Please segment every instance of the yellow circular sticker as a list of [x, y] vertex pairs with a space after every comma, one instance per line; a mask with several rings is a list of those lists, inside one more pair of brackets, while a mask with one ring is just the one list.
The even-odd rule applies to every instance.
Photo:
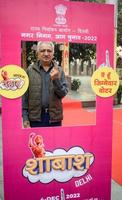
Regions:
[[116, 93], [119, 86], [119, 77], [115, 70], [110, 67], [104, 66], [106, 67], [101, 67], [96, 70], [93, 74], [91, 80], [91, 85], [93, 90], [96, 94], [97, 95], [101, 97], [110, 97], [114, 95]]
[[7, 65], [1, 68], [0, 69], [0, 95], [1, 95], [7, 98], [14, 99], [19, 97], [23, 95], [26, 91], [28, 87], [29, 83], [28, 75], [26, 73], [22, 68], [16, 65]]

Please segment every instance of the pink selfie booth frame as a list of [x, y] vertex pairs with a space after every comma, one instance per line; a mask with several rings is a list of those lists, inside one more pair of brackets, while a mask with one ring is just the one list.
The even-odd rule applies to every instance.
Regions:
[[[19, 200], [24, 199], [28, 200], [55, 199], [72, 199], [87, 200], [91, 199], [98, 200], [110, 200], [111, 186], [111, 157], [112, 135], [112, 113], [113, 97], [103, 98], [96, 96], [96, 124], [92, 125], [86, 125], [67, 127], [40, 128], [26, 129], [22, 128], [21, 98], [9, 99], [2, 97], [2, 127], [3, 149], [3, 161], [4, 183], [4, 194], [5, 200]], [[109, 51], [110, 65], [113, 66], [114, 44], [114, 7], [110, 5], [91, 3], [71, 2], [63, 0], [45, 0], [41, 1], [37, 0], [33, 0], [19, 1], [15, 0], [11, 1], [7, 0], [5, 1], [1, 1], [0, 11], [1, 15], [1, 54], [2, 66], [13, 64], [21, 66], [21, 41], [48, 41], [65, 42], [88, 43], [96, 44], [97, 48], [97, 67], [106, 62], [106, 50]], [[31, 132], [42, 135], [44, 142], [46, 151], [52, 152], [58, 149], [62, 149], [67, 152], [74, 147], [80, 147], [86, 152], [91, 152], [94, 156], [94, 160], [92, 164], [85, 175], [78, 177], [73, 177], [65, 182], [61, 182], [54, 179], [46, 184], [39, 181], [33, 183], [23, 176], [23, 168], [27, 160], [33, 157], [28, 146], [28, 139]], [[68, 176], [69, 171], [67, 171]]]

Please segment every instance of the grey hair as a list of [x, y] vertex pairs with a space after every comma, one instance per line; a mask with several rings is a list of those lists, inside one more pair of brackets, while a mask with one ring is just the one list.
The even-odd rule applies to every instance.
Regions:
[[39, 52], [40, 48], [41, 45], [45, 43], [49, 44], [52, 48], [52, 49], [54, 53], [54, 46], [53, 42], [47, 41], [39, 41], [37, 44], [37, 52]]

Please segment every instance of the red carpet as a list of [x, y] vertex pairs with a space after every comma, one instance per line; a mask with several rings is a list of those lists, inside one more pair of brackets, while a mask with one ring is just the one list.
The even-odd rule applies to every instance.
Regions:
[[[113, 137], [112, 156], [112, 179], [114, 179], [118, 184], [122, 185], [122, 109], [114, 109], [113, 112]], [[69, 99], [64, 99], [63, 102], [64, 111], [64, 115], [63, 126], [73, 126], [82, 125], [95, 124], [96, 120], [96, 113], [94, 112], [89, 112], [85, 109], [82, 108], [82, 103], [78, 101]]]
[[64, 113], [63, 126], [73, 126], [87, 124], [95, 124], [96, 120], [96, 113], [94, 112], [89, 112], [85, 109], [82, 108], [82, 103], [80, 101], [68, 99], [64, 99], [63, 102]]
[[79, 108], [79, 110], [82, 106], [82, 102], [78, 101], [79, 100], [75, 100], [68, 98], [64, 98], [63, 101], [63, 106], [64, 110], [69, 109], [67, 108], [71, 109], [75, 109]]

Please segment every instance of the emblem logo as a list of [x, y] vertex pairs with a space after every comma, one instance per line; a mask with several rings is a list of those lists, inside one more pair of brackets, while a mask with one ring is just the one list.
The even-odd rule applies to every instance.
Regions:
[[55, 7], [55, 8], [57, 16], [55, 20], [55, 23], [59, 25], [63, 25], [66, 24], [67, 21], [65, 17], [67, 9], [67, 7], [61, 4], [60, 4], [56, 6]]

